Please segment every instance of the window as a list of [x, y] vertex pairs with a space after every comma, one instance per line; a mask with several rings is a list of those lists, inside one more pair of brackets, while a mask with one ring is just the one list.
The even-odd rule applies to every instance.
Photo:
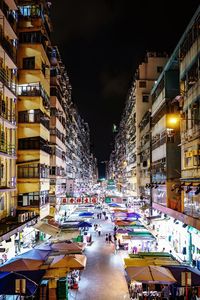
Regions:
[[0, 178], [3, 178], [4, 176], [4, 165], [2, 164], [0, 164]]
[[163, 67], [161, 66], [157, 66], [157, 73], [161, 73], [163, 71]]
[[140, 81], [139, 83], [139, 87], [142, 88], [146, 88], [146, 81]]
[[193, 157], [193, 165], [195, 166], [199, 166], [200, 164], [200, 155], [196, 155], [194, 156]]
[[146, 102], [146, 104], [149, 100], [149, 96], [147, 95], [143, 95], [142, 98], [142, 102]]
[[56, 175], [56, 167], [54, 166], [50, 168], [50, 175]]
[[0, 200], [0, 210], [4, 210], [4, 197], [1, 197]]
[[35, 57], [26, 57], [28, 58], [23, 58], [23, 69], [35, 69]]

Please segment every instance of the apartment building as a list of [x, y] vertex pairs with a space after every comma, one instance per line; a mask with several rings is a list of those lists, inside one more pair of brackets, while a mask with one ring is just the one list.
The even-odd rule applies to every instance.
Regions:
[[[0, 241], [6, 240], [8, 241], [13, 234], [11, 234], [11, 228], [16, 229], [18, 221], [16, 209], [16, 135], [17, 129], [16, 125], [17, 85], [17, 69], [16, 56], [17, 36], [16, 32], [17, 20], [17, 7], [15, 1], [1, 1], [0, 4]], [[3, 248], [6, 244], [5, 241], [2, 244]], [[10, 220], [9, 224], [6, 222]], [[11, 243], [13, 243], [13, 236]]]
[[199, 47], [200, 37], [199, 33], [200, 17], [200, 6], [196, 12], [177, 45], [152, 91], [152, 183], [150, 187], [152, 191], [153, 208], [168, 218], [160, 223], [159, 228], [161, 234], [165, 235], [171, 245], [182, 259], [194, 264], [196, 264], [196, 260], [200, 250], [200, 204], [199, 141], [199, 124], [200, 120], [199, 103], [200, 99], [199, 78], [199, 55], [200, 51]]
[[150, 181], [150, 165], [149, 152], [150, 144], [145, 146], [147, 140], [150, 135], [150, 126], [144, 130], [142, 123], [144, 119], [149, 114], [151, 107], [151, 102], [150, 91], [155, 81], [162, 71], [167, 59], [167, 54], [163, 55], [158, 53], [152, 53], [148, 52], [145, 58], [145, 61], [140, 64], [137, 70], [131, 87], [127, 99], [120, 126], [120, 133], [119, 133], [115, 143], [115, 155], [118, 166], [115, 168], [120, 171], [121, 181], [120, 183], [123, 187], [123, 192], [128, 195], [136, 198], [142, 196], [147, 196], [145, 187]]
[[19, 39], [18, 56], [18, 66], [19, 70], [18, 74], [19, 82], [17, 112], [18, 110], [18, 154], [17, 164], [18, 174], [18, 209], [22, 210], [26, 209], [38, 213], [41, 219], [49, 214], [49, 191], [50, 187], [49, 172], [51, 148], [50, 145], [50, 132], [49, 128], [50, 124], [50, 67], [49, 54], [51, 25], [49, 17], [49, 10], [48, 3], [42, 0], [37, 2], [33, 1], [20, 0], [18, 4], [19, 6], [19, 12], [18, 35]]
[[50, 188], [49, 192], [50, 202], [51, 207], [54, 207], [62, 202], [62, 198], [66, 196], [66, 131], [67, 117], [66, 115], [68, 102], [69, 88], [69, 80], [58, 49], [57, 47], [53, 47], [50, 51], [50, 61], [51, 65], [50, 76], [51, 76], [50, 83], [51, 84], [50, 91], [50, 112], [51, 110], [50, 119], [50, 145], [51, 149], [50, 166]]

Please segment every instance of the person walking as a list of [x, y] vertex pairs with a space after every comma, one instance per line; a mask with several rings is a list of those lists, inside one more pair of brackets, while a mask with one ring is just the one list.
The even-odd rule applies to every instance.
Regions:
[[99, 225], [98, 228], [98, 235], [101, 236], [101, 225]]
[[106, 234], [105, 241], [107, 244], [109, 240], [108, 234]]
[[108, 241], [109, 239], [109, 244], [112, 243], [113, 243], [112, 238], [111, 232], [110, 234], [109, 232]]

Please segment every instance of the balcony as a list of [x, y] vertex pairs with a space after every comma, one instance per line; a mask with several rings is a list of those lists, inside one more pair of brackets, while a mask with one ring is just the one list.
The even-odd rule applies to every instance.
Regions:
[[8, 155], [14, 158], [16, 158], [16, 145], [14, 144], [7, 143], [4, 139], [0, 139], [0, 152]]
[[16, 124], [16, 115], [14, 110], [11, 111], [9, 110], [5, 107], [5, 109], [0, 108], [2, 109], [0, 112], [0, 117], [4, 118], [6, 120], [11, 123], [11, 124], [15, 126]]
[[0, 8], [5, 16], [10, 25], [14, 31], [15, 33], [16, 31], [16, 24], [17, 26], [16, 20], [12, 12], [9, 8], [7, 4], [2, 0], [0, 0]]
[[49, 52], [48, 49], [49, 49], [47, 45], [47, 38], [39, 31], [31, 31], [29, 32], [20, 32], [19, 35], [19, 43], [24, 44], [42, 44], [43, 47], [48, 57]]
[[46, 109], [50, 109], [50, 98], [46, 92], [43, 88], [40, 83], [34, 83], [36, 84], [20, 85], [18, 87], [18, 94], [19, 96], [38, 97], [42, 97], [43, 101], [43, 104]]
[[1, 220], [0, 221], [0, 241], [7, 240], [12, 236], [18, 232], [22, 231], [22, 229], [27, 225], [25, 224], [30, 224], [30, 225], [37, 220], [39, 216], [32, 212], [28, 212], [28, 210], [25, 214], [25, 218], [20, 223], [19, 221], [19, 217], [21, 214], [21, 213], [17, 216], [15, 217], [9, 216]]
[[5, 51], [16, 64], [16, 49], [10, 41], [5, 38], [3, 34], [0, 34], [0, 42], [2, 47]]
[[22, 123], [37, 124], [42, 124], [45, 128], [49, 129], [50, 120], [48, 116], [43, 113], [42, 112], [41, 110], [37, 109], [38, 110], [27, 111], [23, 111], [18, 113], [18, 123]]
[[49, 169], [48, 167], [41, 164], [39, 164], [35, 163], [37, 164], [33, 164], [19, 165], [18, 168], [18, 178], [49, 178]]
[[27, 207], [31, 208], [38, 207], [36, 208], [44, 206], [49, 203], [49, 195], [48, 191], [40, 191], [36, 192], [35, 192], [23, 194], [19, 194], [18, 197], [18, 206], [21, 207]]
[[18, 150], [41, 150], [49, 154], [51, 154], [51, 148], [48, 143], [48, 141], [45, 141], [43, 138], [39, 137], [32, 137], [30, 138], [23, 138], [18, 140]]
[[62, 133], [56, 128], [51, 128], [50, 131], [50, 135], [58, 137], [64, 144], [65, 142], [65, 135]]
[[16, 177], [11, 177], [9, 181], [3, 180], [4, 179], [0, 178], [0, 189], [1, 193], [3, 191], [16, 189]]
[[0, 80], [10, 91], [14, 93], [15, 96], [16, 94], [16, 85], [8, 76], [5, 69], [1, 68], [0, 69]]

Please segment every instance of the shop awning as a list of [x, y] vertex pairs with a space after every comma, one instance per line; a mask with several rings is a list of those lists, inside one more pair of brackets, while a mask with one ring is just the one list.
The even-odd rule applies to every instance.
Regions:
[[56, 227], [46, 223], [40, 222], [39, 222], [33, 226], [36, 229], [42, 232], [51, 236], [55, 236], [59, 234], [61, 231], [60, 229]]
[[50, 268], [54, 268], [52, 269], [59, 268], [69, 268], [70, 270], [77, 269], [82, 270], [86, 267], [86, 263], [87, 259], [85, 255], [77, 254], [73, 254], [75, 255], [68, 255], [62, 256], [64, 255], [55, 256], [52, 263], [51, 262]]
[[144, 266], [140, 267], [127, 267], [126, 270], [127, 274], [132, 281], [132, 279], [143, 283], [150, 283], [167, 284], [171, 284], [176, 282], [176, 280], [172, 274], [167, 268], [158, 266]]
[[26, 296], [31, 296], [35, 293], [42, 278], [44, 276], [45, 270], [38, 270], [36, 271], [32, 271], [12, 272], [4, 272], [0, 273], [0, 295], [19, 295], [19, 294], [16, 290], [16, 279], [26, 279]]
[[167, 259], [157, 258], [158, 259], [152, 258], [145, 259], [143, 258], [124, 258], [124, 263], [126, 267], [146, 266], [153, 265], [158, 266], [175, 265], [179, 265], [179, 262], [175, 260], [171, 259]]

